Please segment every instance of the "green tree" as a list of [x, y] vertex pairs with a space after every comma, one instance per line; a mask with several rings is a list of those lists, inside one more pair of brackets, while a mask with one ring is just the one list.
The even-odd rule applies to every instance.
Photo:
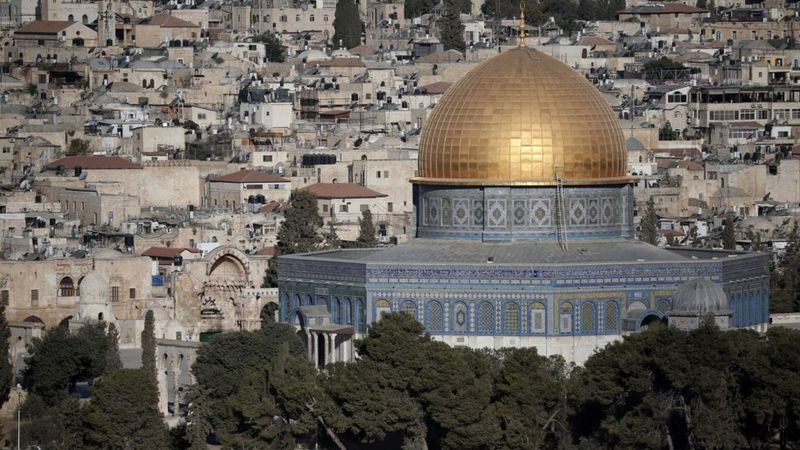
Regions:
[[[46, 401], [36, 394], [29, 394], [21, 408], [20, 413], [22, 421], [19, 432], [22, 442], [32, 446], [37, 445], [44, 449], [75, 450], [82, 450], [86, 448], [83, 443], [81, 417], [81, 407], [77, 399], [73, 397], [64, 397], [57, 403], [50, 406], [50, 401]], [[13, 430], [15, 436], [17, 430]]]
[[342, 243], [337, 233], [332, 220], [329, 223], [329, 227], [327, 232], [323, 233], [323, 244], [322, 244], [325, 249], [336, 249], [342, 247]]
[[406, 18], [415, 18], [425, 14], [431, 14], [438, 3], [438, 2], [434, 0], [404, 0], [404, 12]]
[[112, 374], [116, 371], [123, 368], [119, 352], [119, 335], [114, 323], [108, 324], [107, 342], [105, 372], [107, 375]]
[[334, 28], [333, 44], [337, 48], [343, 48], [347, 49], [355, 47], [361, 44], [362, 25], [358, 8], [354, 0], [341, 0], [336, 3], [335, 15], [333, 24]]
[[437, 26], [440, 33], [440, 38], [445, 50], [455, 49], [461, 52], [465, 52], [466, 46], [464, 39], [464, 26], [460, 19], [460, 11], [459, 6], [455, 0], [444, 0], [443, 5], [444, 9], [442, 14], [437, 21]]
[[[187, 430], [193, 443], [203, 443], [211, 430], [223, 444], [236, 447], [269, 446], [277, 448], [292, 447], [296, 438], [305, 439], [312, 429], [314, 421], [305, 404], [314, 402], [302, 392], [315, 391], [314, 398], [322, 398], [315, 385], [315, 371], [305, 360], [305, 347], [291, 326], [275, 323], [264, 323], [261, 331], [225, 333], [216, 336], [198, 351], [197, 359], [192, 369], [197, 379], [197, 385], [190, 394], [192, 422]], [[283, 419], [276, 422], [275, 416]]]
[[543, 448], [555, 442], [568, 442], [568, 431], [565, 426], [570, 412], [568, 401], [568, 379], [572, 368], [559, 356], [547, 358], [539, 355], [534, 347], [528, 349], [508, 349], [502, 351], [502, 365], [496, 384], [498, 416], [503, 427], [503, 441], [506, 448]]
[[[277, 234], [277, 243], [275, 247], [275, 256], [310, 252], [319, 249], [324, 239], [319, 233], [319, 229], [323, 224], [323, 220], [319, 213], [316, 198], [312, 193], [302, 190], [292, 192], [289, 202], [289, 208], [284, 211], [284, 220], [281, 224]], [[277, 287], [277, 261], [274, 256], [269, 262], [269, 266], [262, 285], [266, 287]]]
[[736, 250], [735, 219], [734, 213], [728, 212], [725, 217], [723, 225], [722, 234], [722, 242], [724, 249], [729, 250]]
[[796, 221], [789, 235], [787, 244], [782, 257], [780, 257], [771, 274], [771, 291], [770, 308], [771, 312], [782, 313], [800, 311], [800, 235]]
[[166, 449], [169, 441], [167, 431], [157, 407], [158, 397], [157, 387], [150, 374], [143, 370], [121, 369], [99, 382], [92, 390], [93, 396], [83, 415], [84, 441], [87, 448], [106, 449]]
[[4, 404], [9, 398], [9, 394], [14, 381], [14, 377], [12, 365], [9, 359], [10, 352], [9, 349], [9, 340], [11, 335], [5, 313], [6, 306], [0, 305], [0, 355], [4, 355], [5, 357], [0, 358], [0, 405]]
[[142, 370], [150, 376], [153, 382], [156, 382], [156, 342], [155, 333], [154, 314], [152, 310], [148, 310], [145, 316], [144, 328], [141, 334], [142, 358]]
[[286, 61], [286, 48], [282, 43], [278, 35], [271, 33], [265, 33], [257, 35], [254, 39], [254, 42], [259, 42], [265, 44], [266, 58], [267, 56], [268, 61], [282, 63]]
[[107, 343], [104, 322], [84, 326], [74, 335], [70, 335], [66, 325], [62, 325], [47, 331], [43, 339], [34, 339], [29, 350], [30, 355], [25, 359], [26, 367], [23, 373], [26, 386], [29, 392], [38, 395], [50, 406], [57, 405], [77, 382], [91, 380], [100, 376], [105, 370]]
[[67, 154], [72, 156], [77, 155], [85, 155], [91, 153], [91, 149], [90, 145], [88, 141], [83, 139], [74, 139], [70, 141], [68, 149]]
[[365, 209], [362, 213], [362, 218], [359, 219], [359, 234], [357, 238], [358, 246], [370, 248], [376, 247], [378, 244], [375, 227], [373, 221], [371, 212], [369, 209]]
[[646, 202], [646, 209], [640, 223], [640, 232], [639, 239], [652, 245], [657, 245], [658, 239], [657, 226], [658, 228], [658, 217], [655, 211], [654, 201], [652, 197]]
[[38, 93], [38, 88], [36, 84], [31, 83], [26, 86], [26, 91], [31, 97], [35, 97]]

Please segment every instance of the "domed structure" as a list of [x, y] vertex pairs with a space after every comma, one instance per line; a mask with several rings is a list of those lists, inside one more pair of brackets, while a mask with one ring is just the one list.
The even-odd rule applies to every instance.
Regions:
[[673, 297], [672, 310], [678, 312], [684, 312], [702, 315], [710, 313], [714, 314], [722, 312], [729, 312], [728, 300], [727, 296], [720, 286], [710, 280], [702, 279], [692, 279], [678, 287]]
[[719, 285], [707, 279], [692, 279], [679, 286], [673, 295], [672, 310], [668, 313], [670, 325], [683, 329], [692, 329], [698, 327], [702, 318], [710, 314], [714, 316], [716, 324], [721, 328], [728, 328], [732, 310], [730, 309], [727, 295]]
[[98, 271], [92, 271], [81, 280], [79, 287], [80, 294], [79, 299], [79, 303], [84, 304], [105, 304], [107, 297], [107, 280]]
[[80, 292], [79, 301], [75, 307], [74, 316], [77, 321], [85, 323], [102, 320], [110, 322], [115, 320], [112, 309], [108, 303], [108, 287], [107, 279], [99, 272], [94, 270], [83, 278], [79, 286]]
[[473, 69], [447, 90], [424, 125], [419, 147], [419, 177], [411, 181], [415, 183], [482, 186], [522, 186], [555, 185], [559, 177], [568, 185], [626, 183], [626, 154], [623, 136], [614, 113], [597, 89], [576, 71], [552, 57], [533, 49], [520, 47], [499, 54]]

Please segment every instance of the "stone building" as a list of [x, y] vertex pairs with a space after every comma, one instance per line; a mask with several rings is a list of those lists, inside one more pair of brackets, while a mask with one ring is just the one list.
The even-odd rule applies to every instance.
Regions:
[[[365, 334], [367, 325], [389, 311], [404, 311], [419, 320], [434, 338], [455, 346], [478, 348], [536, 347], [542, 355], [562, 355], [567, 361], [584, 362], [596, 349], [655, 322], [664, 322], [675, 305], [675, 291], [690, 280], [704, 279], [720, 287], [730, 300], [732, 328], [766, 329], [768, 320], [769, 260], [767, 254], [656, 248], [634, 238], [633, 181], [627, 174], [626, 145], [616, 117], [598, 91], [574, 70], [548, 55], [523, 46], [498, 55], [470, 71], [444, 95], [425, 124], [420, 141], [418, 176], [411, 180], [414, 186], [415, 240], [386, 249], [345, 249], [278, 257], [280, 320], [293, 324], [311, 340], [322, 333], [332, 347], [318, 345], [311, 359], [321, 365], [353, 356], [347, 352], [350, 338]], [[330, 324], [342, 327], [320, 329], [309, 323], [307, 309], [316, 304], [328, 310]]]

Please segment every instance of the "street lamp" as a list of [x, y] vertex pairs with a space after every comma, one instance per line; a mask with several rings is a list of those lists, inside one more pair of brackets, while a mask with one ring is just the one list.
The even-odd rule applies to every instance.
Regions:
[[21, 450], [21, 400], [22, 386], [18, 383], [16, 386], [18, 390], [18, 398], [17, 431], [17, 450]]

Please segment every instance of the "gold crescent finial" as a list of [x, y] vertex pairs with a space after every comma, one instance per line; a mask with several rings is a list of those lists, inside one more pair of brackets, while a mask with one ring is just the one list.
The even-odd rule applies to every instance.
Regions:
[[519, 34], [518, 43], [520, 47], [525, 47], [525, 39], [526, 35], [525, 28], [526, 27], [525, 22], [525, 17], [524, 12], [525, 8], [525, 4], [524, 0], [520, 2], [520, 17]]

